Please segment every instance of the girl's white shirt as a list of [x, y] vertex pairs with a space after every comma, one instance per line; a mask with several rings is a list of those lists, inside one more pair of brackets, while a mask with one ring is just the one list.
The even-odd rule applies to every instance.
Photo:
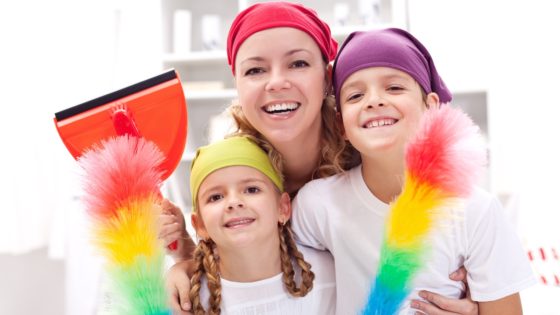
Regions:
[[[463, 207], [448, 209], [451, 216], [435, 229], [431, 236], [431, 250], [424, 267], [417, 275], [412, 285], [413, 290], [397, 314], [416, 314], [410, 307], [409, 299], [418, 298], [418, 290], [427, 290], [458, 299], [465, 291], [463, 283], [450, 280], [448, 275], [464, 264], [468, 272], [468, 279], [471, 296], [475, 301], [493, 301], [518, 292], [536, 283], [528, 258], [513, 228], [506, 218], [498, 199], [477, 187]], [[378, 268], [380, 248], [382, 244], [386, 219], [390, 206], [377, 198], [370, 192], [363, 179], [361, 165], [346, 172], [326, 178], [311, 181], [301, 188], [293, 203], [292, 226], [298, 240], [303, 244], [322, 250], [329, 250], [335, 258], [337, 286], [337, 315], [359, 314], [365, 304]]]
[[[305, 260], [312, 265], [311, 269], [315, 275], [315, 279], [313, 283], [313, 289], [304, 297], [294, 297], [289, 294], [282, 281], [282, 273], [266, 279], [254, 282], [235, 282], [221, 279], [222, 293], [221, 313], [229, 315], [268, 314], [272, 315], [289, 314], [323, 314], [327, 315], [335, 313], [336, 305], [336, 294], [334, 264], [333, 258], [329, 252], [317, 250], [302, 246], [298, 247], [304, 256]], [[208, 310], [208, 300], [209, 294], [206, 279], [202, 279], [200, 296], [205, 310]], [[299, 268], [297, 268], [295, 280], [298, 286], [301, 280]]]

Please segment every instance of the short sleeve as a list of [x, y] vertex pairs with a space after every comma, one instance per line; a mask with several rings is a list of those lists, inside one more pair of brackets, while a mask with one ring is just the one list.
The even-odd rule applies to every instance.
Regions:
[[468, 281], [473, 301], [493, 301], [518, 292], [535, 283], [535, 279], [527, 256], [511, 224], [504, 213], [501, 205], [496, 197], [486, 198], [485, 202], [477, 202], [467, 210], [473, 213], [467, 213], [467, 256], [465, 260], [465, 266], [468, 272]]
[[312, 185], [308, 184], [301, 188], [292, 203], [293, 210], [292, 213], [292, 227], [295, 234], [296, 241], [302, 245], [320, 250], [325, 250], [327, 249], [324, 237], [324, 229], [326, 225], [326, 217], [324, 212], [325, 210], [319, 202], [314, 202], [314, 198], [318, 195], [314, 194]]

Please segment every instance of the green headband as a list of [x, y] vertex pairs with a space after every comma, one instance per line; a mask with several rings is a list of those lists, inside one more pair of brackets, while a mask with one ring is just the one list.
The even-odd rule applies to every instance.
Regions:
[[238, 136], [225, 139], [199, 148], [192, 163], [190, 179], [190, 187], [193, 209], [194, 213], [196, 210], [196, 201], [199, 188], [205, 178], [213, 172], [219, 169], [231, 166], [247, 166], [255, 168], [265, 175], [283, 192], [283, 186], [282, 179], [272, 165], [266, 152], [252, 141], [245, 137]]

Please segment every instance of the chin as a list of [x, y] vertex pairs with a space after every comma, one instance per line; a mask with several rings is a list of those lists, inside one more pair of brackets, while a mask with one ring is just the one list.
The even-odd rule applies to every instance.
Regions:
[[262, 133], [268, 141], [273, 144], [289, 143], [297, 140], [299, 135], [295, 133], [293, 129], [289, 130], [278, 130], [270, 131], [266, 133]]

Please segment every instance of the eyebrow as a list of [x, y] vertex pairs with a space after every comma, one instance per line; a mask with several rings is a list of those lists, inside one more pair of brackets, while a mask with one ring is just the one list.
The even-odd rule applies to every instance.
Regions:
[[[238, 184], [246, 184], [252, 182], [258, 182], [264, 184], [268, 183], [265, 181], [267, 180], [255, 178], [246, 178], [248, 179], [244, 179], [238, 182]], [[212, 186], [202, 191], [199, 191], [199, 196], [215, 190], [222, 186], [221, 184], [217, 184], [219, 185]]]
[[[260, 62], [265, 61], [265, 58], [258, 56], [253, 56], [255, 57], [251, 57], [247, 58], [240, 62], [240, 65], [246, 62], [251, 61], [255, 61]], [[289, 51], [284, 54], [284, 57], [287, 57], [295, 54], [301, 52], [305, 52], [310, 53], [310, 51], [306, 49], [294, 49]]]
[[[407, 81], [409, 81], [409, 78], [400, 74], [394, 73], [396, 74], [392, 74], [384, 75], [380, 78], [383, 80], [400, 79]], [[352, 80], [354, 81], [350, 81], [350, 83], [346, 84], [345, 83], [341, 89], [341, 92], [345, 89], [353, 87], [358, 85], [362, 83], [365, 80]]]

